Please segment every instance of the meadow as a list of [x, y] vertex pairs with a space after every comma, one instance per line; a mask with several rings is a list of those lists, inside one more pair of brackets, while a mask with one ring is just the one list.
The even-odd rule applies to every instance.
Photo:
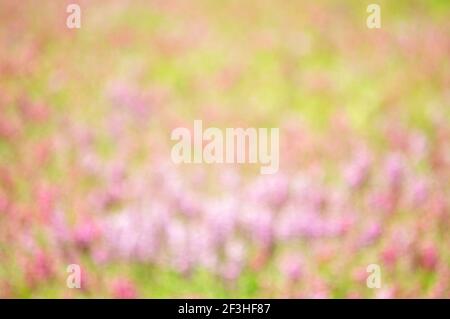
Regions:
[[[444, 0], [380, 1], [382, 25], [380, 29], [369, 29], [366, 24], [368, 1], [233, 0], [69, 1], [0, 1], [0, 298], [450, 298], [450, 2]], [[230, 128], [279, 128], [280, 147], [279, 170], [276, 174], [261, 175], [258, 164], [174, 164], [171, 158], [171, 131], [178, 127], [191, 128], [195, 120], [202, 120], [205, 127]], [[67, 4], [78, 3], [81, 9], [81, 28], [67, 28]], [[81, 288], [67, 287], [68, 265], [81, 266]], [[381, 287], [367, 287], [368, 265], [380, 266]]]

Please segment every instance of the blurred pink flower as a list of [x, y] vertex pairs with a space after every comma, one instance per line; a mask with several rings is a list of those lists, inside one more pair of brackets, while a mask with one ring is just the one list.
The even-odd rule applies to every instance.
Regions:
[[88, 248], [93, 241], [100, 235], [100, 231], [98, 226], [96, 225], [94, 221], [90, 219], [86, 219], [76, 225], [73, 232], [73, 236], [75, 243], [79, 246], [83, 248]]
[[377, 289], [375, 297], [378, 299], [390, 299], [395, 298], [396, 293], [396, 289], [394, 288], [380, 288], [382, 289]]
[[429, 194], [429, 188], [427, 182], [423, 179], [419, 179], [411, 184], [410, 197], [411, 203], [413, 208], [415, 208], [419, 206], [425, 202]]
[[438, 251], [434, 245], [430, 243], [431, 244], [428, 244], [419, 251], [419, 265], [425, 269], [431, 271], [435, 269], [437, 265], [439, 260], [439, 256]]
[[288, 198], [289, 192], [289, 182], [287, 178], [283, 174], [279, 173], [272, 175], [264, 175], [259, 178], [249, 186], [249, 196], [255, 203], [260, 204], [264, 204], [268, 205], [273, 208], [278, 208], [285, 203]]
[[401, 155], [396, 153], [393, 153], [388, 156], [385, 163], [384, 172], [386, 176], [389, 186], [394, 188], [399, 187], [403, 180], [405, 172], [405, 164], [403, 159]]
[[25, 265], [25, 274], [27, 282], [30, 286], [34, 286], [39, 284], [50, 279], [54, 274], [54, 266], [51, 257], [47, 253], [40, 249], [38, 249], [31, 258]]
[[133, 299], [138, 297], [137, 289], [136, 288], [134, 284], [129, 280], [124, 278], [119, 278], [121, 279], [117, 279], [112, 283], [111, 292], [113, 298], [122, 299]]
[[363, 185], [367, 179], [369, 174], [369, 170], [371, 162], [367, 152], [360, 151], [355, 154], [355, 157], [349, 165], [345, 169], [345, 178], [349, 186], [353, 188], [357, 188]]
[[395, 201], [394, 194], [391, 192], [375, 192], [370, 194], [368, 200], [369, 204], [373, 209], [377, 210], [382, 213], [386, 213], [388, 214], [393, 213], [393, 212], [395, 208]]
[[297, 255], [294, 255], [290, 254], [285, 256], [281, 259], [280, 270], [287, 280], [295, 282], [296, 281], [298, 281], [301, 277], [303, 273], [303, 263], [301, 258]]
[[390, 266], [394, 265], [397, 261], [399, 257], [399, 253], [400, 253], [396, 245], [391, 243], [389, 246], [384, 249], [381, 253], [381, 257], [385, 265]]
[[361, 239], [362, 246], [363, 245], [370, 245], [377, 241], [379, 237], [380, 237], [382, 233], [382, 229], [380, 223], [376, 222], [372, 222], [365, 230], [365, 231]]
[[247, 214], [247, 224], [248, 230], [252, 236], [252, 238], [257, 244], [263, 247], [270, 247], [273, 242], [273, 215], [268, 209], [262, 208], [253, 207], [255, 210]]

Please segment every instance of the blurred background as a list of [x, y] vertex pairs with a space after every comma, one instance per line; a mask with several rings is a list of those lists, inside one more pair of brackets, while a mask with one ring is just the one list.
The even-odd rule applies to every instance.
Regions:
[[[270, 298], [450, 298], [450, 66], [450, 2], [443, 0], [381, 1], [381, 29], [369, 29], [366, 25], [368, 1], [183, 0], [127, 1], [24, 1], [0, 0], [0, 298], [159, 298], [163, 297]], [[280, 127], [280, 171], [273, 175], [259, 175], [259, 165], [172, 164], [170, 132], [180, 126], [192, 128], [194, 118], [202, 120], [205, 127]], [[68, 3], [78, 3], [81, 8], [81, 29], [69, 29], [66, 25]], [[66, 284], [68, 264], [81, 266], [81, 289], [69, 289]], [[366, 286], [368, 264], [381, 266], [381, 288], [372, 290]]]

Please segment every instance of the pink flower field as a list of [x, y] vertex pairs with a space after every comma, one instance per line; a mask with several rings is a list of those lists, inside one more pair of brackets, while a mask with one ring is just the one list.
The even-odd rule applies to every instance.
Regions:
[[[446, 1], [380, 1], [382, 25], [377, 30], [366, 27], [368, 1], [233, 0], [69, 1], [1, 0], [0, 5], [0, 298], [450, 298], [450, 3]], [[194, 120], [203, 120], [203, 127], [230, 128], [279, 128], [279, 170], [274, 174], [260, 174], [260, 164], [173, 163], [171, 132], [178, 127], [193, 128]], [[67, 4], [76, 3], [81, 7], [81, 28], [67, 28]], [[71, 265], [80, 266], [80, 287], [70, 287]], [[370, 287], [371, 265], [378, 269], [379, 286]]]

